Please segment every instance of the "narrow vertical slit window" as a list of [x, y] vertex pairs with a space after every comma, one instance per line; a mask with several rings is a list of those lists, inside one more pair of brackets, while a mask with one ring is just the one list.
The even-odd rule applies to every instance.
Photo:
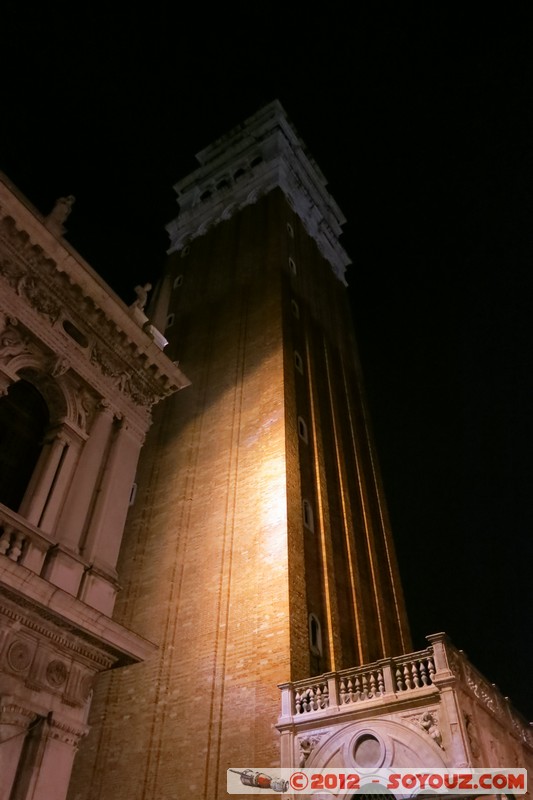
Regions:
[[311, 652], [317, 656], [321, 656], [323, 651], [322, 643], [321, 624], [316, 614], [312, 613], [309, 616], [309, 643]]
[[303, 518], [304, 526], [309, 530], [313, 532], [314, 530], [314, 518], [312, 509], [311, 505], [308, 500], [304, 499], [303, 502]]
[[299, 351], [294, 351], [294, 361], [295, 367], [302, 375], [303, 373], [303, 361], [301, 355], [297, 352]]
[[306, 443], [308, 443], [308, 430], [307, 425], [302, 417], [298, 417], [298, 432], [301, 439]]

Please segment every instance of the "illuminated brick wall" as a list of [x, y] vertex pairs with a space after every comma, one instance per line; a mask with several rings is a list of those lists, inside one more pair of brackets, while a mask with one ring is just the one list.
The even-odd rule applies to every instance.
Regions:
[[[123, 585], [117, 608], [118, 620], [160, 646], [151, 662], [103, 681], [93, 705], [93, 730], [83, 748], [70, 798], [132, 798], [225, 797], [225, 770], [230, 766], [273, 766], [279, 763], [279, 736], [274, 727], [279, 707], [279, 683], [403, 651], [403, 646], [395, 607], [361, 408], [346, 399], [346, 387], [357, 390], [351, 332], [345, 291], [290, 207], [279, 188], [212, 229], [168, 260], [172, 285], [167, 355], [178, 359], [193, 386], [160, 406], [142, 453], [135, 504], [130, 513], [119, 571]], [[309, 614], [319, 622], [318, 638], [311, 644]]]

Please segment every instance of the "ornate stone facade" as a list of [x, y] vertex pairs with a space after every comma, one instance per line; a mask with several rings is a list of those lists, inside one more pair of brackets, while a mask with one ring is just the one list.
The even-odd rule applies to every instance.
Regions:
[[[61, 205], [45, 219], [0, 175], [0, 413], [3, 437], [0, 524], [0, 800], [59, 800], [66, 795], [73, 757], [81, 738], [87, 733], [87, 718], [94, 679], [97, 673], [148, 658], [155, 646], [112, 621], [111, 615], [119, 586], [116, 563], [140, 448], [151, 421], [151, 406], [189, 383], [185, 375], [162, 353], [162, 337], [149, 329], [142, 309], [128, 309], [61, 237], [71, 202]], [[44, 423], [34, 442], [26, 442], [27, 421], [41, 415]], [[20, 487], [10, 480], [12, 475], [27, 472], [27, 482]], [[35, 464], [31, 463], [29, 444], [35, 447]]]
[[281, 767], [383, 768], [394, 767], [421, 768], [466, 767], [527, 768], [530, 779], [533, 775], [533, 732], [531, 726], [443, 634], [428, 636], [430, 644], [427, 650], [281, 686], [282, 708], [278, 723], [281, 739]]

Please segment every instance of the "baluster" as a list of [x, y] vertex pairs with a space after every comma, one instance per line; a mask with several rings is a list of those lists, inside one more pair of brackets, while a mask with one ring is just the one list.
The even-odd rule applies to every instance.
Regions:
[[408, 664], [404, 665], [403, 671], [404, 681], [407, 689], [412, 689], [413, 687], [410, 674]]
[[295, 706], [296, 714], [300, 714], [303, 713], [302, 703], [302, 699], [301, 695], [298, 690], [296, 690], [295, 695]]
[[347, 698], [347, 681], [345, 677], [340, 677], [339, 684], [339, 692], [340, 706], [350, 701], [348, 696]]
[[434, 661], [432, 657], [428, 657], [428, 661], [429, 682], [433, 684], [433, 677], [435, 673], [435, 668]]
[[322, 692], [322, 708], [325, 708], [329, 707], [329, 689], [328, 684], [326, 681], [323, 685]]
[[348, 678], [348, 691], [349, 689], [348, 695], [347, 702], [353, 702], [354, 700], [355, 691], [356, 691], [354, 684], [354, 680], [352, 678]]
[[370, 692], [371, 696], [375, 696], [376, 694], [376, 677], [374, 672], [370, 672]]
[[313, 710], [317, 710], [323, 707], [321, 700], [322, 694], [322, 690], [320, 685], [316, 685], [318, 686], [314, 687], [313, 704]]
[[368, 684], [368, 677], [366, 673], [363, 673], [362, 678], [362, 692], [361, 699], [367, 699], [369, 695]]
[[414, 688], [418, 688], [422, 686], [419, 675], [418, 668], [419, 667], [418, 662], [413, 662], [411, 671], [412, 673], [412, 679], [414, 687]]
[[383, 695], [385, 691], [385, 687], [384, 680], [383, 671], [380, 669], [378, 672], [378, 690], [379, 694]]
[[359, 675], [355, 675], [357, 676], [354, 676], [354, 688], [353, 701], [356, 702], [360, 699], [361, 695], [361, 684], [360, 680]]
[[8, 556], [11, 561], [17, 562], [22, 554], [22, 550], [24, 542], [24, 536], [20, 531], [16, 531], [15, 534], [14, 541], [12, 542], [11, 549]]
[[421, 660], [419, 665], [420, 669], [420, 674], [422, 682], [424, 686], [427, 686], [430, 682], [428, 677], [427, 672], [426, 662], [423, 660]]
[[395, 670], [395, 676], [397, 689], [400, 691], [404, 691], [406, 687], [405, 686], [403, 679], [402, 673], [399, 667]]

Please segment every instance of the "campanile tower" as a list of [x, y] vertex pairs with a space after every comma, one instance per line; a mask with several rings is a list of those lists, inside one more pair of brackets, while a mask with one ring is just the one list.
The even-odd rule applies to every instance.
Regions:
[[278, 684], [407, 652], [411, 647], [394, 552], [368, 423], [345, 283], [346, 254], [338, 242], [344, 218], [326, 188], [326, 181], [276, 101], [197, 155], [200, 167], [176, 185], [180, 213], [168, 227], [171, 242], [166, 270], [152, 302], [151, 321], [170, 341], [164, 353], [178, 361], [193, 385], [159, 405], [141, 459], [119, 567], [123, 587], [116, 616], [120, 622], [158, 645], [158, 653], [144, 664], [103, 679], [93, 703], [92, 729], [82, 753], [70, 800], [161, 800], [226, 798], [226, 768], [233, 766], [265, 767], [279, 765]]

